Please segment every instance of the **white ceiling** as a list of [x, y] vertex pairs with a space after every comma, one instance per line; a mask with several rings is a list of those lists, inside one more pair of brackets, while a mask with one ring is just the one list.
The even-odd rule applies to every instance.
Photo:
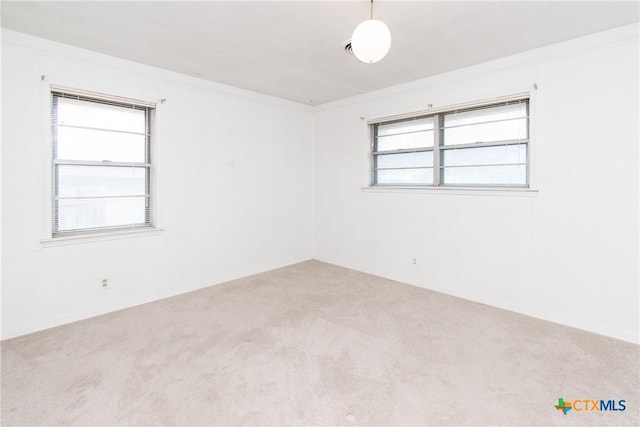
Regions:
[[343, 51], [343, 44], [358, 23], [369, 16], [369, 1], [321, 1], [315, 2], [177, 1], [133, 2], [100, 1], [62, 2], [6, 1], [1, 2], [3, 27], [122, 58], [230, 85], [311, 105], [315, 105], [391, 86], [638, 21], [639, 9], [637, 1], [533, 2], [439, 1], [375, 1], [374, 16], [389, 25], [393, 39], [389, 55], [378, 64], [363, 64]]

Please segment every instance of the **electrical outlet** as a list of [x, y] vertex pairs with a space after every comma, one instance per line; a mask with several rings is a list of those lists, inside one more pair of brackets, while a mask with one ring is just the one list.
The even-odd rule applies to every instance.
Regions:
[[411, 263], [413, 266], [417, 266], [418, 265], [418, 261], [417, 258], [413, 257], [411, 259]]
[[107, 289], [109, 288], [109, 284], [108, 279], [106, 279], [106, 278], [102, 280], [102, 284], [101, 285], [102, 289], [106, 290]]

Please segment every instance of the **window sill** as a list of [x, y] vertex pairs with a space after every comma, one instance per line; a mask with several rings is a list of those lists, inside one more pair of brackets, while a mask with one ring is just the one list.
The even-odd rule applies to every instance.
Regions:
[[98, 242], [102, 241], [117, 240], [138, 237], [149, 237], [161, 235], [164, 231], [163, 229], [155, 228], [144, 228], [146, 229], [128, 230], [120, 230], [111, 232], [79, 235], [57, 237], [40, 240], [40, 242], [43, 248], [80, 244]]
[[514, 197], [534, 197], [538, 195], [538, 190], [529, 188], [513, 188], [491, 187], [438, 187], [416, 186], [385, 186], [371, 186], [362, 188], [362, 192], [381, 193], [400, 193], [415, 194], [419, 193], [430, 194], [457, 195], [491, 196]]

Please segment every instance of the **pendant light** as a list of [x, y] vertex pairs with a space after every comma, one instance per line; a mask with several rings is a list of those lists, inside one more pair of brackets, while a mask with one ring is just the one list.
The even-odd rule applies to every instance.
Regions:
[[380, 20], [373, 19], [373, 0], [371, 0], [370, 7], [370, 19], [361, 22], [354, 30], [351, 40], [351, 45], [354, 55], [361, 61], [365, 63], [373, 63], [377, 62], [386, 56], [390, 48], [391, 42], [391, 34], [389, 28]]

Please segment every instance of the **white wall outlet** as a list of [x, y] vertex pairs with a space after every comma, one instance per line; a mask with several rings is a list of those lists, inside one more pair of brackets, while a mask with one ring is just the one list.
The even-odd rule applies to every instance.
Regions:
[[417, 258], [413, 257], [411, 259], [411, 263], [413, 266], [417, 266], [418, 265], [418, 261]]
[[105, 290], [109, 288], [109, 283], [108, 279], [104, 278], [106, 279], [102, 279], [101, 286], [101, 288]]

